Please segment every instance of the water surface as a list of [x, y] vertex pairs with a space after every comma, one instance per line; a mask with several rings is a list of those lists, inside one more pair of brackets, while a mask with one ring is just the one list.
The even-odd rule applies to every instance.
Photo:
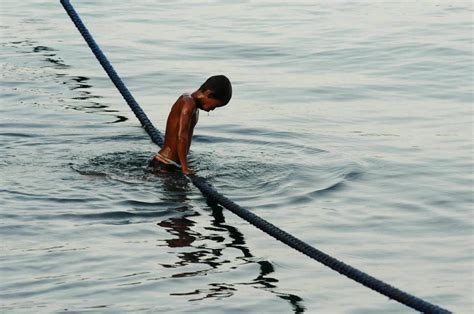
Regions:
[[[201, 116], [192, 145], [191, 166], [212, 185], [234, 201], [316, 247], [399, 288], [461, 314], [473, 311], [473, 172], [472, 109], [473, 95], [472, 4], [468, 1], [379, 2], [247, 1], [151, 1], [123, 2], [105, 1], [73, 1], [88, 27], [143, 108], [158, 127], [163, 130], [169, 108], [180, 93], [193, 91], [210, 75], [224, 73], [232, 79], [235, 94], [229, 106]], [[0, 3], [1, 29], [0, 167], [1, 309], [6, 312], [121, 311], [224, 313], [242, 312], [257, 313], [407, 313], [411, 310], [376, 293], [289, 249], [220, 207], [209, 203], [185, 178], [178, 175], [153, 175], [144, 169], [145, 161], [158, 149], [148, 139], [57, 1], [4, 1]]]

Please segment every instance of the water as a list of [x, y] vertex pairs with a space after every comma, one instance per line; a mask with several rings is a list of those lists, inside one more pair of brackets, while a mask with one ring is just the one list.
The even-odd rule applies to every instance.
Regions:
[[[175, 1], [73, 1], [88, 27], [145, 111], [161, 130], [170, 107], [180, 93], [194, 91], [209, 75], [223, 73], [232, 79], [235, 94], [229, 106], [201, 116], [192, 147], [191, 166], [229, 198], [316, 247], [395, 286], [459, 313], [473, 312], [473, 162], [472, 119], [473, 88], [472, 3], [468, 1], [377, 2]], [[227, 211], [206, 202], [198, 190], [182, 176], [156, 176], [144, 171], [143, 164], [158, 149], [151, 143], [83, 41], [57, 1], [1, 1], [0, 195], [1, 199], [1, 310], [7, 312], [119, 311], [224, 313], [407, 313], [411, 310], [374, 292], [289, 249]]]

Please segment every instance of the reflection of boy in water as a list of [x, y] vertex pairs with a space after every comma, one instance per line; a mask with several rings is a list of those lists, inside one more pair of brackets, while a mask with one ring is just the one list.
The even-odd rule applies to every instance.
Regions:
[[229, 102], [232, 95], [232, 89], [231, 84], [227, 77], [221, 75], [209, 77], [202, 86], [191, 94], [184, 94], [180, 96], [173, 106], [168, 117], [165, 135], [165, 140], [162, 149], [150, 160], [149, 165], [154, 168], [180, 168], [184, 174], [194, 174], [193, 170], [188, 168], [187, 157], [191, 143], [194, 128], [198, 120], [199, 113], [199, 109], [209, 112], [216, 108], [224, 106]]

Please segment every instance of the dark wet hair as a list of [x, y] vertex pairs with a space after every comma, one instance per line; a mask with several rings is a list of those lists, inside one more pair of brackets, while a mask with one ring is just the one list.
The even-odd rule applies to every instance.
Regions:
[[232, 87], [230, 81], [226, 76], [222, 75], [217, 75], [208, 78], [205, 83], [200, 86], [199, 90], [201, 91], [210, 90], [213, 95], [212, 97], [221, 101], [222, 101], [225, 106], [230, 100], [232, 96]]

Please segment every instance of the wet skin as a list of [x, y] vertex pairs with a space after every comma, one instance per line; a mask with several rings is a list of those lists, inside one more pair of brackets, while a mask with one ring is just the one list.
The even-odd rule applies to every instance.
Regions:
[[[187, 158], [191, 144], [194, 129], [198, 121], [200, 109], [208, 112], [224, 105], [220, 100], [213, 98], [213, 94], [211, 90], [202, 91], [198, 90], [190, 94], [184, 94], [178, 98], [172, 107], [169, 115], [167, 121], [164, 144], [162, 148], [159, 152], [160, 155], [168, 159], [172, 160], [181, 165], [181, 171], [185, 174], [191, 175], [195, 172], [188, 167]], [[162, 162], [168, 163], [157, 155], [154, 158]]]

